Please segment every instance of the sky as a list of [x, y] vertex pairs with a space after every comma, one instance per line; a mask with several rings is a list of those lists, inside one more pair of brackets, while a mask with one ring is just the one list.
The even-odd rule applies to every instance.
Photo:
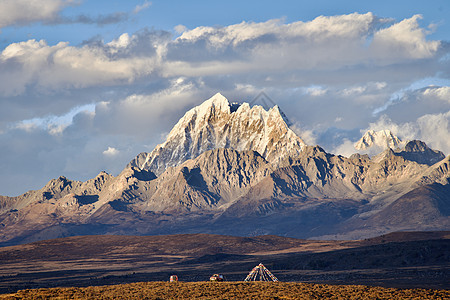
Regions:
[[152, 1], [82, 0], [0, 0], [0, 195], [16, 196], [32, 189], [41, 189], [50, 179], [65, 176], [70, 179], [84, 181], [94, 177], [101, 171], [116, 175], [140, 152], [150, 151], [163, 140], [178, 119], [189, 109], [219, 92], [233, 102], [249, 102], [262, 91], [278, 104], [294, 124], [292, 128], [310, 145], [318, 144], [329, 152], [347, 156], [356, 151], [352, 145], [368, 130], [388, 129], [404, 140], [420, 139], [435, 149], [450, 155], [450, 0], [410, 1], [345, 1], [326, 0], [304, 1], [205, 1], [157, 0]]

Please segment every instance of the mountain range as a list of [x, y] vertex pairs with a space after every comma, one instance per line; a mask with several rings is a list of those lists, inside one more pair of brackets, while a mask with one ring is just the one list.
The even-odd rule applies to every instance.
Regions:
[[52, 238], [76, 235], [107, 234], [149, 235], [183, 233], [209, 233], [251, 236], [266, 234], [315, 239], [360, 239], [400, 230], [450, 230], [450, 157], [417, 140], [402, 142], [389, 131], [367, 133], [357, 145], [361, 149], [385, 143], [384, 150], [372, 157], [356, 153], [348, 157], [328, 153], [319, 146], [309, 146], [289, 128], [278, 106], [268, 109], [247, 104], [232, 104], [219, 93], [210, 99], [188, 111], [171, 130], [165, 142], [159, 145], [151, 152], [138, 154], [117, 177], [104, 172], [85, 182], [71, 180], [62, 176], [47, 183], [42, 189], [28, 192], [18, 197], [0, 196], [0, 245], [11, 245]]

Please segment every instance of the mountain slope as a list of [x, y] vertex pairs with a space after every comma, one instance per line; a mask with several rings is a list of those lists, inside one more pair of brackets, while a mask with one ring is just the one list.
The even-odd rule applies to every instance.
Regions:
[[267, 161], [256, 152], [252, 151], [239, 151], [228, 149], [215, 149], [204, 153], [192, 160], [187, 161], [180, 166], [168, 169], [158, 178], [149, 184], [149, 198], [142, 207], [145, 211], [158, 211], [179, 209], [191, 211], [201, 209], [221, 209], [229, 203], [243, 195], [253, 185], [270, 173], [270, 167]]
[[400, 197], [382, 210], [366, 218], [353, 218], [342, 224], [336, 230], [338, 234], [338, 238], [348, 238], [352, 239], [363, 236], [370, 232], [376, 232], [379, 234], [383, 234], [395, 231], [432, 230], [437, 229], [450, 228], [450, 185], [442, 185], [438, 183], [428, 185], [424, 185], [410, 191]]
[[[387, 226], [401, 226], [405, 229], [428, 229], [442, 225], [450, 226], [450, 220], [446, 217], [450, 217], [450, 185], [443, 185], [435, 183], [428, 185], [422, 186], [407, 193], [389, 205], [386, 209], [370, 218], [367, 223], [377, 224]], [[420, 210], [420, 214], [415, 213]]]

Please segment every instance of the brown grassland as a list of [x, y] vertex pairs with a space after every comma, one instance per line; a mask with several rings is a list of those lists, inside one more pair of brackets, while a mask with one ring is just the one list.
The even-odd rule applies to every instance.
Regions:
[[450, 299], [450, 290], [416, 289], [404, 289], [373, 287], [358, 285], [335, 285], [283, 282], [220, 282], [179, 282], [175, 283], [163, 282], [142, 282], [137, 283], [103, 286], [34, 289], [20, 290], [13, 294], [0, 295], [0, 299]]

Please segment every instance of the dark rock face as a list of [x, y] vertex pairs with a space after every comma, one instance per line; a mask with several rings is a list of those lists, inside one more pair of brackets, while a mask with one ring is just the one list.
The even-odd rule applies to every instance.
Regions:
[[432, 165], [440, 161], [446, 157], [441, 151], [434, 150], [428, 147], [424, 142], [418, 140], [414, 140], [409, 142], [405, 145], [404, 150], [398, 153], [399, 155], [408, 160], [418, 162], [416, 163], [423, 164]]

